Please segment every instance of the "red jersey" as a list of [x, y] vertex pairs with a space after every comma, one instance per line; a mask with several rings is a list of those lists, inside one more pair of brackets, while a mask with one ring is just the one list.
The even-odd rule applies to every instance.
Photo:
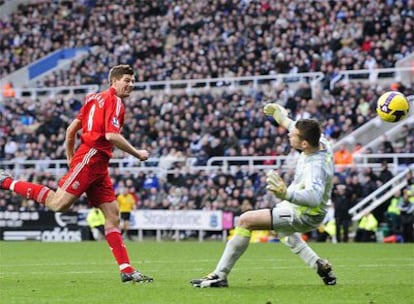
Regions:
[[82, 125], [81, 143], [91, 148], [94, 148], [99, 151], [105, 153], [108, 157], [112, 157], [113, 144], [106, 140], [105, 133], [120, 133], [124, 122], [124, 106], [121, 98], [115, 95], [115, 88], [109, 88], [108, 90], [98, 93], [93, 93], [86, 96], [85, 101], [77, 117], [81, 121]]

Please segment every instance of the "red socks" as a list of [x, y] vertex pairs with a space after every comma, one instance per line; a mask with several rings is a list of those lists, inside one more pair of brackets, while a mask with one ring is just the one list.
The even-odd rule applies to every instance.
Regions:
[[0, 189], [9, 190], [10, 188], [10, 186], [13, 181], [14, 180], [10, 177], [6, 177], [8, 178], [5, 178], [3, 182], [0, 185]]
[[43, 205], [44, 205], [48, 194], [50, 190], [49, 188], [42, 185], [34, 184], [29, 182], [21, 181], [15, 181], [11, 178], [6, 178], [1, 185], [1, 188], [10, 190], [28, 199], [32, 199]]
[[117, 262], [121, 271], [127, 273], [133, 272], [135, 270], [130, 264], [128, 253], [125, 246], [119, 228], [112, 228], [111, 229], [105, 230], [105, 234], [107, 242], [108, 243]]

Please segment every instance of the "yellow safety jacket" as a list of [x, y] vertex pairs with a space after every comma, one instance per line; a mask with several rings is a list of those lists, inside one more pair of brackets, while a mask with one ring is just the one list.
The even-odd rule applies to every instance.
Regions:
[[89, 213], [87, 217], [87, 222], [90, 227], [97, 227], [105, 224], [105, 219], [104, 215], [100, 209], [96, 208], [93, 208]]
[[370, 231], [376, 232], [378, 227], [378, 222], [375, 217], [371, 214], [368, 214], [362, 218], [358, 226], [360, 228], [365, 230]]
[[398, 215], [400, 214], [400, 209], [398, 207], [399, 204], [401, 199], [399, 198], [393, 198], [390, 203], [390, 204], [387, 209], [387, 212], [390, 213]]

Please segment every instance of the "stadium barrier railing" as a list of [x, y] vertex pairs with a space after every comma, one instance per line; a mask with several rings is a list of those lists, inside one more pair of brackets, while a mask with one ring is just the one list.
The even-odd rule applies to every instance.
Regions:
[[[368, 69], [360, 70], [344, 70], [338, 71], [337, 75], [331, 80], [329, 86], [331, 90], [334, 89], [335, 85], [342, 82], [347, 83], [354, 81], [363, 82], [376, 83], [378, 84], [391, 79], [395, 82], [405, 82], [412, 83], [414, 76], [414, 72], [413, 67], [395, 67], [391, 68]], [[409, 77], [407, 77], [407, 73], [403, 72], [409, 72]], [[401, 76], [404, 75], [404, 77]]]
[[[120, 174], [130, 173], [135, 174], [142, 172], [152, 172], [164, 176], [167, 174], [173, 174], [177, 169], [192, 173], [200, 171], [204, 171], [213, 173], [219, 171], [227, 173], [235, 173], [240, 167], [244, 167], [248, 172], [256, 172], [259, 170], [268, 170], [277, 168], [283, 171], [287, 171], [291, 170], [296, 166], [297, 156], [248, 156], [226, 157], [213, 157], [208, 160], [206, 165], [196, 166], [197, 159], [193, 157], [169, 157], [167, 162], [162, 158], [150, 158], [144, 162], [129, 158], [115, 158], [110, 160], [110, 167], [111, 173], [116, 172]], [[383, 160], [387, 161], [391, 171], [396, 174], [414, 164], [414, 153], [363, 154], [357, 153], [353, 155], [354, 163], [347, 165], [336, 165], [336, 168], [341, 172], [347, 169], [354, 169], [372, 168], [374, 172], [378, 172], [381, 168], [381, 164]], [[0, 168], [10, 170], [17, 177], [24, 175], [27, 171], [45, 172], [57, 177], [61, 176], [67, 172], [67, 162], [65, 159], [55, 160], [17, 160], [0, 160]]]
[[81, 85], [79, 86], [69, 86], [53, 87], [31, 88], [15, 88], [16, 98], [25, 98], [36, 99], [49, 98], [53, 98], [61, 96], [69, 96], [86, 95], [90, 93], [99, 92], [99, 85]]
[[401, 190], [408, 185], [407, 180], [407, 175], [410, 171], [414, 172], [414, 166], [411, 168], [407, 168], [377, 189], [359, 202], [349, 210], [349, 214], [352, 215], [352, 221], [358, 221], [366, 214], [372, 211], [379, 206], [388, 200], [397, 192]]
[[[169, 93], [174, 90], [184, 90], [189, 94], [193, 91], [199, 89], [248, 87], [257, 88], [265, 84], [280, 84], [284, 83], [294, 87], [296, 85], [304, 82], [310, 84], [312, 89], [317, 88], [320, 90], [321, 83], [325, 76], [322, 72], [310, 72], [306, 73], [284, 74], [257, 75], [253, 76], [225, 77], [216, 78], [194, 79], [170, 80], [138, 82], [134, 84], [134, 92], [158, 92]], [[331, 80], [330, 85], [333, 88], [337, 82], [347, 82], [355, 80], [362, 82], [368, 82], [375, 83], [399, 81], [400, 74], [404, 72], [413, 73], [411, 67], [393, 67], [395, 68], [364, 70], [349, 70], [339, 71], [337, 77]], [[98, 91], [102, 89], [98, 83], [94, 85], [66, 86], [62, 87], [14, 87], [16, 93], [16, 97], [43, 98], [48, 98], [56, 96], [67, 96], [68, 94], [81, 95]], [[373, 80], [366, 76], [374, 73], [379, 76]]]
[[[264, 84], [284, 83], [295, 84], [303, 82], [309, 83], [313, 86], [317, 85], [324, 78], [324, 74], [320, 72], [312, 72], [310, 73], [284, 74], [261, 75], [251, 76], [228, 77], [197, 79], [171, 80], [156, 81], [136, 82], [134, 85], [134, 92], [158, 92], [169, 93], [175, 90], [184, 90], [188, 93], [198, 89], [227, 88], [231, 88], [249, 86], [256, 88]], [[34, 99], [43, 97], [46, 98], [69, 94], [78, 95], [84, 95], [92, 92], [96, 92], [102, 89], [99, 84], [93, 85], [68, 86], [58, 87], [22, 87], [24, 88], [14, 87], [17, 98], [26, 97]]]
[[319, 82], [324, 78], [324, 74], [320, 72], [309, 72], [307, 73], [285, 74], [276, 74], [252, 76], [226, 77], [215, 78], [195, 79], [172, 80], [160, 81], [139, 82], [134, 85], [136, 90], [155, 91], [160, 90], [164, 90], [165, 92], [169, 92], [174, 89], [184, 89], [189, 90], [197, 88], [199, 89], [203, 88], [224, 87], [234, 87], [250, 85], [254, 88], [258, 88], [261, 84], [278, 83], [298, 83], [302, 82], [314, 84]]
[[[338, 150], [344, 144], [349, 150], [353, 150], [355, 144], [360, 143], [367, 143], [361, 147], [365, 150], [369, 148], [373, 150], [377, 150], [384, 138], [392, 139], [401, 137], [400, 133], [403, 126], [409, 126], [409, 128], [414, 128], [414, 109], [411, 109], [407, 118], [399, 122], [393, 123], [386, 122], [382, 120], [378, 117], [372, 119], [349, 134], [337, 141], [334, 145], [334, 150]], [[414, 101], [414, 95], [409, 96], [409, 100]]]

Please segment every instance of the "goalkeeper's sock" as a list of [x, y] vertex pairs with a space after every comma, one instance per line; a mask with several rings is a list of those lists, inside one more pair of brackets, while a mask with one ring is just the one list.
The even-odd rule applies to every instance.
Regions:
[[291, 251], [299, 256], [306, 264], [312, 268], [316, 268], [316, 262], [319, 258], [319, 257], [308, 245], [301, 237], [301, 233], [295, 233], [291, 235], [290, 235], [283, 240], [281, 241], [284, 242], [289, 248], [290, 246]]
[[119, 266], [121, 272], [130, 273], [135, 270], [130, 264], [128, 253], [126, 247], [124, 243], [119, 229], [117, 228], [106, 229], [105, 232], [106, 239]]
[[[25, 197], [27, 199], [31, 199], [43, 205], [44, 205], [48, 194], [50, 190], [49, 188], [42, 185], [30, 183], [31, 182], [20, 181], [16, 181], [12, 180], [9, 186], [9, 190], [10, 190], [20, 195]], [[5, 180], [5, 182], [7, 181], [9, 180]]]
[[251, 231], [245, 228], [237, 227], [235, 230], [235, 234], [232, 239], [227, 242], [226, 247], [223, 253], [214, 273], [220, 276], [218, 277], [225, 278], [229, 274], [234, 265], [247, 248], [249, 244], [251, 235]]

